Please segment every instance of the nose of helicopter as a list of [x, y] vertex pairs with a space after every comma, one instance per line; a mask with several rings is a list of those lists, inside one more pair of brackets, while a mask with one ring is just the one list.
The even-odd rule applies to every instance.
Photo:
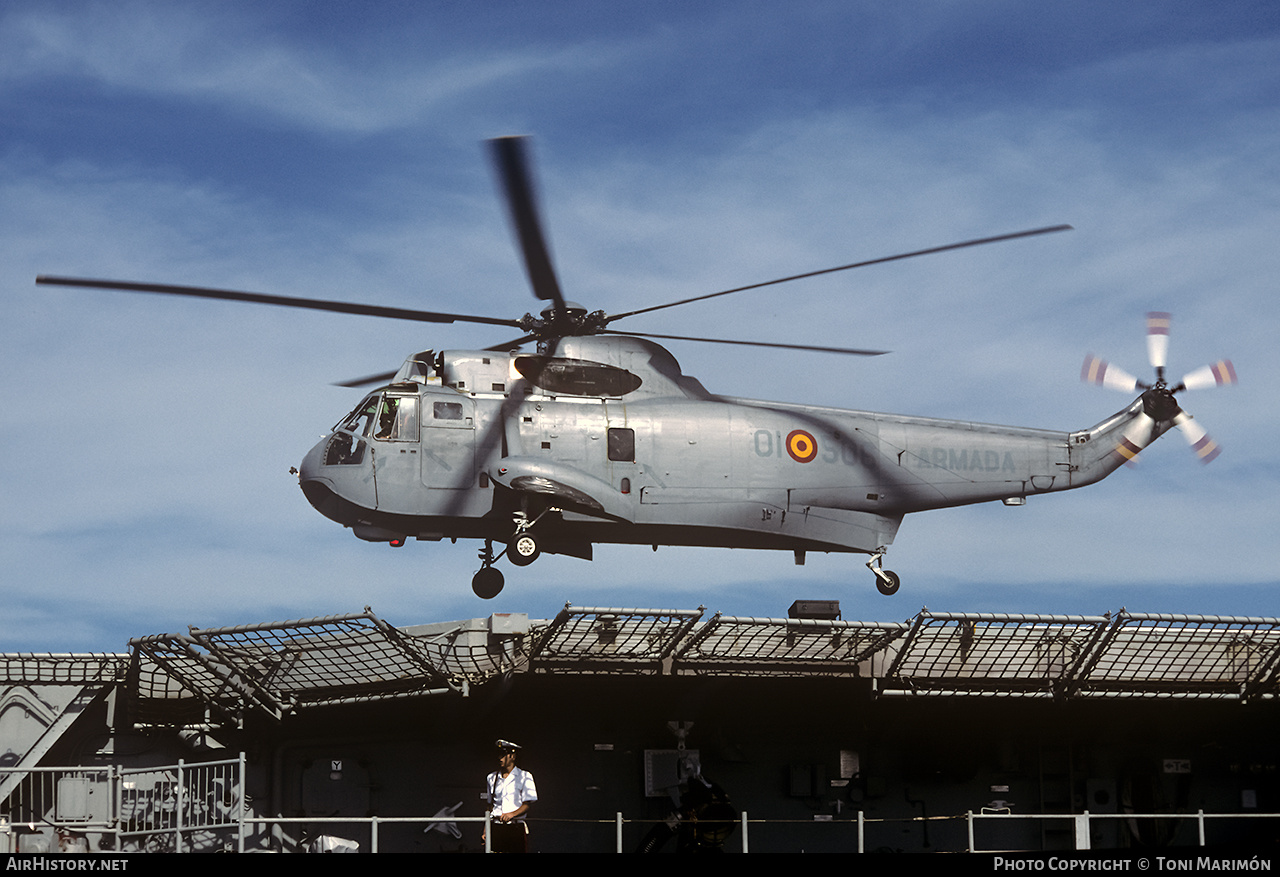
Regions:
[[362, 461], [339, 453], [336, 465], [327, 465], [326, 456], [334, 436], [329, 436], [317, 443], [305, 456], [299, 467], [299, 484], [309, 503], [325, 517], [348, 526], [357, 519], [362, 510], [371, 510], [377, 507], [371, 468]]

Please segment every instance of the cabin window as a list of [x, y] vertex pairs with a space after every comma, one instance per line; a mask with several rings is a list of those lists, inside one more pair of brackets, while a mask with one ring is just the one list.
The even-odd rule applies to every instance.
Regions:
[[461, 403], [453, 402], [434, 401], [433, 404], [433, 417], [437, 420], [450, 420], [455, 421], [463, 419], [463, 407]]
[[641, 385], [643, 379], [628, 370], [605, 364], [573, 359], [538, 356], [521, 356], [516, 358], [514, 365], [517, 371], [534, 385], [551, 393], [582, 396], [622, 396], [634, 391]]
[[609, 428], [607, 437], [608, 453], [608, 460], [614, 461], [635, 462], [635, 437], [634, 430], [630, 428]]
[[400, 396], [386, 395], [383, 400], [378, 419], [378, 427], [374, 438], [384, 441], [418, 441], [420, 437], [418, 423], [418, 400], [416, 396]]

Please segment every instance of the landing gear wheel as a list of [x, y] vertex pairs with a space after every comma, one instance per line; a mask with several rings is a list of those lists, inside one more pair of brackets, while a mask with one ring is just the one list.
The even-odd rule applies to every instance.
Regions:
[[541, 549], [537, 539], [532, 533], [526, 531], [517, 533], [508, 543], [507, 557], [515, 566], [526, 566], [534, 562], [540, 555]]
[[880, 593], [886, 596], [890, 596], [896, 593], [900, 586], [900, 579], [898, 575], [892, 571], [882, 570], [882, 577], [879, 574], [876, 579], [876, 586]]
[[475, 594], [482, 599], [492, 599], [500, 593], [504, 586], [504, 577], [500, 570], [487, 566], [480, 569], [474, 576], [472, 582], [472, 587]]

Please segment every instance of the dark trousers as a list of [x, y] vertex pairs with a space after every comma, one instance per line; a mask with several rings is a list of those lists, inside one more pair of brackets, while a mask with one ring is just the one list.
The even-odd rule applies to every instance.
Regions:
[[526, 824], [519, 822], [512, 822], [508, 823], [492, 822], [491, 827], [492, 836], [490, 846], [493, 853], [527, 853], [527, 837]]

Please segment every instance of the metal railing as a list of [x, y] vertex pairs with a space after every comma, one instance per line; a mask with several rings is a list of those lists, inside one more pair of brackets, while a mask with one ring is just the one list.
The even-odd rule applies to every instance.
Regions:
[[148, 769], [124, 769], [120, 771], [118, 837], [122, 848], [153, 852], [189, 852], [224, 848], [233, 842], [238, 850], [243, 849], [245, 807], [242, 790], [243, 758], [243, 753], [238, 759], [192, 765], [181, 762], [174, 766]]
[[242, 786], [244, 754], [236, 758], [220, 761], [126, 769], [118, 766], [72, 767], [0, 768], [0, 838], [7, 852], [46, 852], [104, 850], [131, 852], [183, 852], [244, 847], [244, 805]]
[[[475, 822], [489, 839], [489, 816], [456, 816], [456, 806], [429, 816], [379, 817], [269, 817], [251, 813], [243, 792], [244, 755], [223, 761], [125, 769], [117, 766], [83, 767], [0, 768], [0, 851], [40, 853], [115, 850], [125, 852], [179, 852], [240, 851], [307, 852], [324, 845], [357, 852], [379, 852], [386, 844], [386, 829], [401, 825], [438, 826], [446, 838], [462, 839], [462, 826]], [[819, 814], [807, 819], [753, 818], [741, 811], [724, 848], [751, 853], [753, 831], [765, 830], [764, 846], [774, 850], [779, 844], [768, 836], [781, 829], [814, 845], [867, 852], [869, 837], [900, 836], [904, 830], [920, 829], [921, 835], [911, 848], [964, 853], [1043, 852], [1052, 849], [1083, 851], [1116, 844], [1097, 839], [1126, 837], [1151, 844], [1141, 835], [1162, 833], [1164, 842], [1178, 841], [1182, 847], [1208, 847], [1248, 832], [1248, 822], [1269, 821], [1272, 833], [1280, 826], [1280, 812], [1217, 813], [1200, 810], [1180, 813], [1131, 813], [1027, 814], [976, 812], [939, 816], [868, 817], [863, 811], [841, 817]], [[535, 838], [549, 838], [555, 828], [591, 826], [612, 829], [612, 848], [619, 853], [632, 851], [657, 820], [628, 818], [621, 811], [603, 819], [529, 819]], [[399, 850], [403, 837], [389, 840]], [[590, 851], [605, 851], [609, 841]], [[1044, 838], [1054, 832], [1052, 847]]]
[[[964, 842], [951, 848], [930, 844], [929, 851], [962, 853], [1041, 852], [1050, 851], [1042, 847], [984, 848], [977, 843], [978, 826], [984, 823], [1006, 827], [1023, 821], [1034, 825], [1058, 823], [1068, 827], [1071, 841], [1064, 849], [1082, 851], [1092, 850], [1091, 830], [1106, 822], [1193, 822], [1196, 826], [1194, 846], [1208, 847], [1207, 826], [1211, 821], [1260, 820], [1280, 820], [1280, 813], [1208, 813], [1202, 810], [1194, 813], [1168, 813], [994, 814], [969, 811], [963, 814], [941, 816], [868, 818], [861, 810], [853, 817], [842, 819], [819, 817], [806, 820], [794, 819], [752, 818], [743, 810], [734, 824], [735, 831], [725, 844], [726, 851], [751, 853], [751, 827], [810, 826], [824, 834], [837, 833], [859, 853], [867, 852], [867, 829], [964, 823]], [[246, 822], [267, 826], [301, 825], [307, 828], [318, 826], [345, 826], [368, 840], [367, 852], [379, 853], [381, 829], [395, 824], [476, 823], [483, 825], [486, 840], [484, 852], [489, 852], [489, 816], [461, 817], [448, 815], [431, 817], [305, 818], [273, 818], [247, 817]], [[613, 826], [613, 853], [635, 852], [640, 833], [663, 820], [630, 819], [618, 811], [612, 819], [529, 819], [536, 833], [538, 828], [561, 824]], [[291, 844], [300, 851], [309, 846], [304, 832], [303, 839], [271, 846], [274, 851], [287, 852]], [[627, 828], [631, 830], [632, 842], [626, 843]], [[604, 852], [600, 849], [578, 849], [582, 852]]]

